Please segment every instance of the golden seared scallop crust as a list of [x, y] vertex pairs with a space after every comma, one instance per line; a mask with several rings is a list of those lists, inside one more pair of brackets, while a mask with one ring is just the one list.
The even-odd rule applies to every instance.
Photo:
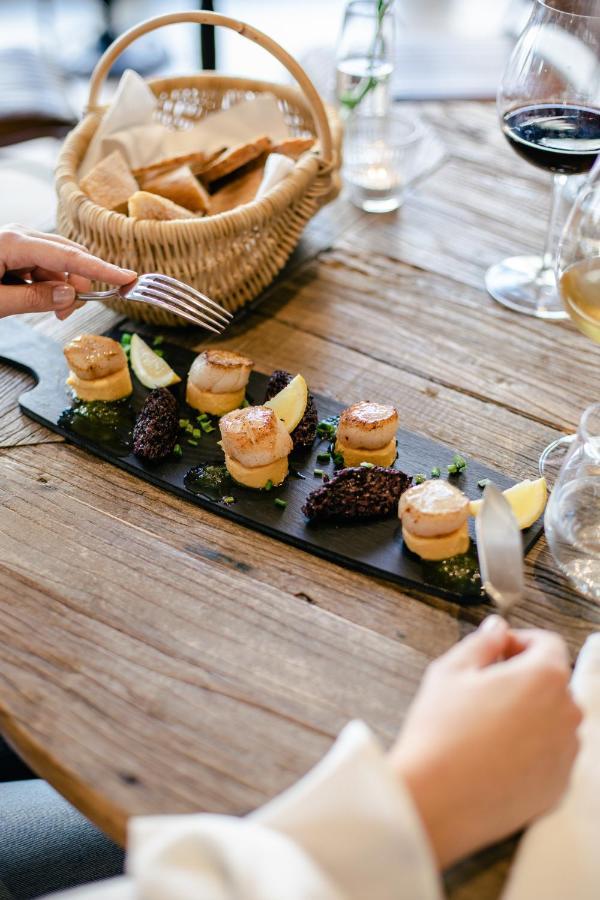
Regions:
[[403, 524], [402, 533], [403, 539], [408, 549], [425, 560], [436, 561], [450, 558], [457, 555], [466, 553], [469, 549], [470, 541], [467, 522], [449, 534], [435, 537], [424, 537], [413, 533]]
[[250, 358], [228, 350], [216, 348], [209, 348], [198, 355], [193, 362], [188, 375], [188, 384], [192, 385], [202, 391], [217, 393], [231, 393], [246, 387], [252, 370], [253, 362]]
[[118, 342], [110, 338], [91, 334], [82, 334], [75, 338], [63, 350], [70, 369], [80, 380], [89, 381], [104, 378], [126, 368], [128, 364], [124, 350]]
[[263, 489], [269, 481], [275, 486], [283, 483], [287, 477], [289, 469], [287, 456], [277, 460], [267, 465], [255, 467], [246, 467], [225, 453], [225, 465], [232, 478], [237, 482], [247, 487], [255, 489]]
[[207, 348], [202, 354], [211, 365], [223, 368], [251, 367], [255, 364], [252, 359], [236, 352], [220, 348]]
[[221, 418], [219, 424], [224, 452], [247, 468], [251, 468], [268, 465], [277, 460], [288, 456], [294, 445], [284, 425], [278, 418], [273, 410], [264, 406], [251, 406], [244, 409], [236, 409]]
[[402, 495], [399, 506], [399, 515], [403, 524], [412, 534], [424, 537], [435, 537], [455, 532], [469, 517], [469, 501], [462, 491], [445, 481], [436, 479], [427, 481], [408, 490]]
[[74, 372], [70, 372], [66, 382], [78, 398], [86, 402], [101, 401], [107, 402], [119, 400], [132, 394], [132, 383], [128, 366], [106, 377], [93, 380], [82, 380]]
[[338, 439], [335, 445], [335, 452], [342, 454], [344, 461], [344, 466], [349, 467], [357, 466], [364, 462], [368, 462], [378, 466], [387, 467], [391, 466], [395, 461], [397, 453], [397, 444], [395, 436], [388, 444], [381, 448], [376, 450], [362, 449], [357, 449], [346, 445]]
[[188, 380], [186, 391], [186, 402], [192, 407], [200, 411], [211, 415], [220, 416], [224, 415], [241, 406], [245, 396], [245, 387], [237, 391], [220, 393], [215, 393], [211, 391], [201, 391]]
[[347, 446], [359, 449], [380, 449], [388, 444], [395, 436], [398, 425], [398, 414], [396, 409], [392, 406], [372, 402], [362, 401], [347, 408], [341, 413], [337, 432], [337, 439]]

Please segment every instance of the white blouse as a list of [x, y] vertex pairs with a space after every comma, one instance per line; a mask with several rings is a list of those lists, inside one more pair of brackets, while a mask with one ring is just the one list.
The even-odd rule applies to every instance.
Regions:
[[400, 784], [367, 726], [358, 720], [346, 726], [327, 755], [298, 783], [246, 818], [202, 814], [134, 818], [129, 822], [127, 876], [62, 894], [63, 900], [246, 900], [440, 900], [443, 892], [424, 830], [407, 789]]
[[[246, 818], [208, 815], [142, 817], [129, 822], [127, 876], [54, 896], [53, 900], [260, 900], [441, 900], [443, 893], [428, 841], [409, 793], [394, 774], [368, 728], [361, 721], [348, 724], [324, 759], [293, 787]], [[571, 689], [586, 715], [581, 730], [581, 748], [568, 790], [559, 806], [529, 829], [521, 843], [503, 900], [567, 900], [597, 900], [600, 896], [600, 854], [597, 849], [600, 821], [600, 633], [589, 638], [580, 655]]]

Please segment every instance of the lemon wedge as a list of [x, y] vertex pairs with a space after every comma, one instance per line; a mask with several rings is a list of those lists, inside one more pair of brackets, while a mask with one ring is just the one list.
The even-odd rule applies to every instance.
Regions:
[[179, 377], [168, 364], [149, 347], [137, 334], [133, 334], [130, 347], [130, 361], [132, 369], [139, 381], [147, 388], [154, 389], [175, 384], [181, 381]]
[[289, 434], [297, 427], [305, 412], [308, 401], [308, 388], [305, 380], [302, 375], [297, 374], [288, 385], [263, 405], [272, 409], [280, 420], [282, 420]]
[[[531, 526], [543, 513], [547, 502], [547, 486], [546, 481], [543, 477], [536, 480], [525, 480], [504, 491], [504, 495], [509, 502], [518, 524], [521, 529], [525, 529]], [[484, 500], [480, 499], [470, 503], [470, 515], [477, 516]]]

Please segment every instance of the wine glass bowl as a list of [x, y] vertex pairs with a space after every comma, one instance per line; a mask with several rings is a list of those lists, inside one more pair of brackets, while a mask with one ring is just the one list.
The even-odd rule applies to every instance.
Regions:
[[530, 19], [510, 58], [498, 93], [498, 111], [502, 130], [510, 145], [523, 159], [551, 174], [554, 182], [551, 211], [544, 251], [541, 256], [520, 256], [505, 260], [489, 269], [486, 276], [486, 288], [497, 301], [516, 311], [544, 318], [567, 318], [557, 290], [555, 274], [555, 247], [563, 190], [568, 177], [589, 172], [600, 153], [600, 10], [597, 0], [535, 0]]

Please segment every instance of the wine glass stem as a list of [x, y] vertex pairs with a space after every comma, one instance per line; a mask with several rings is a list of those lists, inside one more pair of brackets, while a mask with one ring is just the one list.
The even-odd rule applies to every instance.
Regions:
[[564, 187], [565, 187], [568, 176], [557, 174], [553, 176], [551, 208], [548, 223], [543, 256], [542, 273], [550, 270], [554, 270], [557, 246], [557, 237], [558, 225], [561, 217]]

